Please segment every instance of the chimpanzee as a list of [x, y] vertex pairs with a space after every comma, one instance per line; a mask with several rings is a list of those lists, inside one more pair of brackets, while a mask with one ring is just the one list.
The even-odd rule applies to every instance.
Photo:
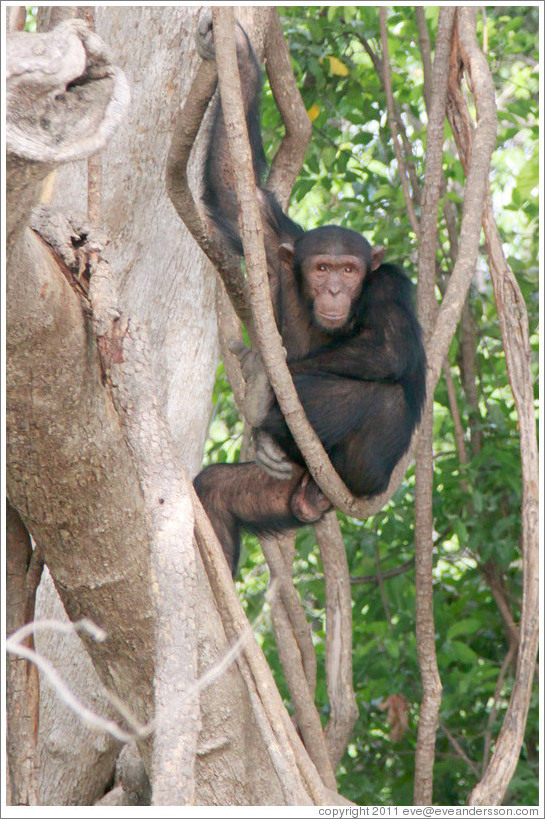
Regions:
[[[413, 303], [412, 285], [399, 266], [382, 263], [383, 248], [372, 248], [365, 238], [351, 229], [329, 225], [305, 232], [288, 217], [262, 181], [266, 167], [259, 123], [260, 70], [245, 32], [238, 27], [237, 50], [262, 217], [275, 316], [287, 355], [287, 362], [306, 415], [319, 436], [337, 472], [355, 496], [372, 496], [386, 489], [394, 467], [410, 445], [411, 436], [420, 419], [425, 397], [426, 359]], [[247, 380], [252, 423], [256, 426], [256, 462], [208, 466], [193, 482], [219, 539], [233, 573], [238, 563], [241, 529], [265, 535], [317, 521], [331, 505], [308, 474], [301, 455], [272, 394], [252, 396], [250, 386], [261, 365], [258, 355], [236, 347]], [[238, 213], [223, 117], [218, 104], [209, 141], [205, 170], [203, 201], [216, 225], [241, 254], [242, 250], [238, 227]], [[201, 57], [214, 58], [211, 23], [206, 20], [199, 25], [198, 40]]]

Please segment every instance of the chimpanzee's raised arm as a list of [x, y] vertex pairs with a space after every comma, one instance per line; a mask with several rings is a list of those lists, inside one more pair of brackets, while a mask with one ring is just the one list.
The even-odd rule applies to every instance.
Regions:
[[[274, 194], [263, 187], [267, 166], [261, 135], [259, 98], [261, 86], [261, 70], [247, 35], [241, 26], [237, 24], [237, 55], [249, 137], [252, 153], [254, 171], [263, 223], [267, 256], [271, 270], [278, 266], [278, 248], [283, 242], [291, 240], [302, 233], [302, 229], [284, 214]], [[230, 241], [236, 252], [243, 255], [238, 222], [238, 208], [234, 186], [233, 172], [222, 109], [218, 99], [210, 132], [204, 169], [204, 181], [203, 202], [215, 224]], [[213, 59], [215, 55], [211, 9], [201, 15], [197, 32], [198, 50], [203, 59]]]

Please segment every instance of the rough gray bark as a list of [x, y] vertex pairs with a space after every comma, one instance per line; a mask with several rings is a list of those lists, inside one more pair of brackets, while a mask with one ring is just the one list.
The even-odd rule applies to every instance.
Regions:
[[[44, 554], [71, 620], [84, 614], [106, 629], [109, 636], [105, 646], [88, 645], [103, 682], [117, 692], [144, 723], [151, 714], [153, 623], [149, 594], [148, 528], [139, 487], [128, 450], [122, 439], [119, 422], [101, 383], [97, 352], [90, 342], [79, 298], [61, 274], [47, 247], [29, 230], [25, 243], [12, 257], [7, 286], [7, 412], [10, 420], [6, 442], [8, 495]], [[138, 666], [124, 646], [133, 644], [139, 653]], [[127, 558], [127, 542], [131, 543], [130, 562]]]
[[[6, 711], [11, 717], [6, 727], [7, 767], [8, 780], [7, 785], [8, 802], [13, 805], [26, 805], [35, 801], [35, 782], [33, 762], [38, 715], [38, 703], [39, 693], [37, 669], [23, 657], [9, 656], [6, 663]], [[18, 513], [7, 501], [6, 506], [6, 573], [8, 580], [6, 584], [6, 633], [9, 634], [25, 625], [34, 616], [35, 594], [42, 570], [43, 564], [35, 559], [29, 535]], [[27, 646], [32, 649], [32, 641], [28, 641]]]
[[[36, 786], [40, 803], [44, 805], [63, 804], [92, 804], [101, 797], [113, 771], [120, 744], [104, 733], [91, 731], [82, 725], [78, 716], [63, 703], [53, 689], [42, 679], [40, 687], [40, 709], [35, 766], [36, 770]], [[60, 636], [52, 632], [38, 632], [35, 637], [36, 650], [52, 662], [72, 690], [76, 691], [81, 701], [95, 712], [112, 720], [119, 715], [106, 699], [103, 687], [88, 655], [82, 648], [81, 639], [74, 633]], [[52, 618], [65, 623], [67, 616], [56, 592], [50, 574], [46, 569], [38, 591], [36, 603], [36, 619]]]
[[[98, 360], [87, 333], [81, 304], [43, 242], [25, 226], [30, 208], [38, 197], [41, 179], [54, 165], [99, 148], [111, 134], [120, 117], [119, 107], [112, 103], [117, 88], [127, 89], [123, 76], [107, 62], [104, 46], [78, 23], [68, 23], [34, 41], [34, 35], [17, 34], [10, 60], [8, 107], [8, 207], [10, 230], [8, 236], [7, 321], [7, 488], [9, 498], [43, 552], [71, 617], [77, 619], [82, 612], [108, 628], [109, 640], [104, 647], [89, 646], [102, 678], [145, 721], [150, 712], [151, 670], [149, 649], [152, 621], [148, 603], [146, 524], [128, 450], [121, 441], [119, 424], [100, 383]], [[132, 666], [123, 646], [135, 639], [142, 647], [140, 666]], [[83, 64], [85, 93], [71, 93], [65, 84], [81, 75]], [[126, 567], [122, 538], [128, 535], [133, 542], [133, 561]], [[87, 122], [87, 132], [82, 134], [81, 121]], [[50, 127], [38, 128], [46, 122], [48, 112]]]
[[[8, 308], [8, 410], [10, 421], [8, 445], [8, 487], [10, 498], [43, 551], [70, 618], [88, 615], [109, 632], [105, 646], [87, 645], [100, 677], [143, 723], [152, 715], [153, 691], [154, 620], [150, 586], [149, 548], [153, 534], [149, 508], [108, 389], [103, 382], [98, 353], [84, 305], [49, 248], [36, 234], [24, 228], [24, 217], [41, 192], [40, 179], [32, 186], [25, 212], [15, 210], [21, 185], [26, 183], [24, 158], [11, 178], [17, 234], [9, 257]], [[127, 120], [102, 155], [102, 206], [105, 226], [112, 239], [106, 254], [118, 279], [121, 310], [149, 327], [153, 374], [158, 382], [157, 404], [168, 417], [176, 454], [191, 474], [198, 468], [206, 427], [208, 398], [215, 373], [216, 345], [215, 313], [212, 307], [216, 277], [180, 224], [165, 195], [164, 174], [167, 147], [176, 110], [191, 75], [194, 10], [180, 7], [118, 8], [96, 8], [95, 31], [109, 42], [114, 62], [122, 67], [133, 90], [133, 106]], [[251, 706], [255, 696], [249, 675], [232, 666], [200, 696], [201, 724], [195, 766], [195, 804], [282, 804], [287, 799], [263, 732], [267, 728]], [[197, 560], [196, 632], [199, 676], [215, 665], [228, 648], [222, 622], [201, 565]], [[72, 212], [86, 210], [86, 163], [59, 170], [47, 180], [40, 196]], [[53, 753], [44, 737], [39, 759], [51, 782], [65, 782], [66, 760]], [[48, 803], [78, 802], [77, 782], [73, 784], [47, 792]], [[59, 716], [65, 709], [61, 705], [53, 723], [73, 741], [75, 765], [80, 749], [75, 732]], [[143, 746], [148, 771], [152, 770], [149, 742]], [[92, 757], [79, 757], [80, 764], [92, 764]]]

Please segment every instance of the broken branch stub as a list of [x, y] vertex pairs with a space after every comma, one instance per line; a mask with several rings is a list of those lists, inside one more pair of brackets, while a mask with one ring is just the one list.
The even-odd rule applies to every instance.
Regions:
[[7, 104], [6, 139], [8, 153], [29, 161], [54, 165], [83, 157], [103, 147], [122, 119], [130, 99], [129, 86], [122, 71], [111, 64], [106, 46], [81, 20], [71, 20], [60, 24], [51, 32], [35, 34], [20, 32], [11, 34], [7, 39], [6, 82]]

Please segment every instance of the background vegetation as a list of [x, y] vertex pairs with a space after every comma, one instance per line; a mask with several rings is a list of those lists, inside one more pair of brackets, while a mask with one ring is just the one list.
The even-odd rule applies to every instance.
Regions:
[[[513, 670], [512, 624], [518, 621], [521, 592], [520, 549], [521, 466], [516, 414], [509, 385], [486, 258], [483, 252], [470, 294], [474, 373], [464, 372], [461, 334], [450, 347], [449, 363], [464, 434], [464, 457], [456, 443], [455, 424], [444, 377], [435, 393], [434, 445], [435, 613], [439, 668], [444, 686], [435, 766], [434, 801], [441, 806], [462, 804], [484, 769], [509, 699]], [[297, 7], [281, 9], [298, 82], [315, 129], [293, 197], [291, 215], [308, 228], [333, 221], [363, 232], [371, 242], [387, 246], [387, 258], [415, 273], [417, 243], [406, 212], [386, 116], [383, 88], [366, 46], [373, 50], [378, 33], [378, 11], [372, 7]], [[386, 509], [364, 522], [340, 516], [352, 579], [354, 684], [360, 713], [339, 777], [340, 792], [359, 804], [412, 804], [414, 752], [420, 690], [415, 641], [413, 561], [413, 475], [411, 470]], [[479, 30], [495, 80], [500, 129], [491, 175], [494, 206], [508, 260], [517, 277], [528, 307], [536, 377], [538, 337], [538, 7], [486, 7], [486, 18], [479, 19]], [[398, 6], [388, 18], [393, 91], [412, 147], [416, 176], [423, 179], [425, 150], [423, 76], [414, 9]], [[318, 659], [324, 652], [324, 589], [319, 558], [311, 529], [301, 531], [297, 540], [296, 584], [312, 624]], [[229, 462], [238, 458], [242, 428], [221, 365], [215, 388], [215, 408], [206, 459]], [[538, 704], [536, 683], [523, 752], [505, 804], [532, 805], [538, 802]], [[246, 540], [238, 590], [251, 619], [261, 609], [269, 575], [256, 540]], [[459, 208], [464, 175], [447, 125], [444, 171], [451, 201]], [[262, 114], [266, 146], [273, 153], [281, 139], [280, 123], [270, 92], [265, 88]], [[442, 219], [437, 260], [437, 293], [450, 274], [453, 260], [446, 224]], [[263, 646], [280, 687], [287, 696], [270, 626], [261, 625]], [[404, 696], [409, 726], [387, 722], [389, 711], [380, 709], [392, 694]], [[327, 703], [322, 662], [316, 703]], [[438, 8], [426, 7], [430, 31], [434, 32]]]

